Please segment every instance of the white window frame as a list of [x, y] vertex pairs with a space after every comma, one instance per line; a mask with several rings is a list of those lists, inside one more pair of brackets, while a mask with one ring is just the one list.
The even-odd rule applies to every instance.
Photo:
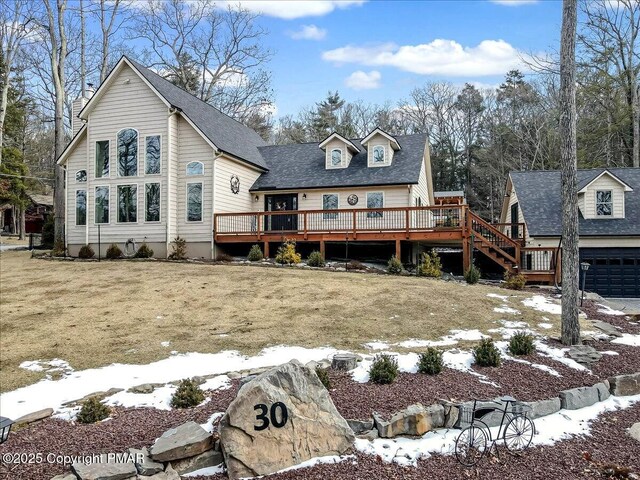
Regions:
[[[109, 225], [111, 222], [111, 216], [110, 212], [112, 204], [110, 196], [110, 185], [95, 185], [93, 192], [94, 193], [93, 210], [94, 225]], [[96, 206], [97, 204], [96, 199], [97, 197], [96, 192], [98, 188], [106, 188], [108, 192], [107, 198], [108, 200], [108, 205], [107, 212], [108, 222], [96, 222]]]
[[[185, 167], [185, 176], [189, 177], [193, 177], [204, 176], [205, 174], [205, 166], [203, 162], [199, 161], [189, 161]], [[188, 169], [190, 164], [199, 164], [202, 168], [202, 173], [194, 174], [190, 174], [188, 173]]]
[[[387, 165], [386, 147], [383, 145], [376, 145], [372, 146], [372, 155], [371, 164], [377, 166]], [[375, 160], [375, 153], [376, 149], [382, 149], [383, 155], [383, 159], [380, 163]]]
[[[94, 179], [98, 180], [105, 178], [110, 178], [112, 170], [112, 158], [110, 149], [111, 145], [111, 140], [107, 139], [99, 139], [94, 142], [94, 149], [93, 156], [94, 160], [93, 165]], [[109, 167], [107, 175], [97, 176], [97, 145], [102, 142], [107, 142], [107, 150], [109, 163]]]
[[[614, 218], [614, 197], [612, 189], [595, 189], [595, 214], [596, 218]], [[607, 215], [599, 214], [598, 211], [598, 204], [605, 204], [610, 203], [611, 205], [611, 214]], [[609, 192], [610, 194], [611, 202], [598, 202], [598, 192]]]
[[[74, 178], [76, 183], [87, 183], [87, 182], [88, 176], [87, 178], [88, 173], [86, 169], [80, 169], [75, 172]], [[83, 181], [78, 180], [77, 177], [78, 173], [82, 172], [83, 170], [85, 173], [85, 180]]]
[[[374, 194], [381, 194], [382, 196], [382, 207], [380, 208], [385, 208], [385, 195], [384, 191], [373, 191], [369, 192], [366, 192], [365, 198], [366, 202], [366, 208], [370, 210], [369, 203], [369, 195]], [[376, 212], [369, 212], [368, 210], [367, 215], [367, 219], [372, 219], [383, 218], [385, 212], [381, 211], [379, 216], [377, 215], [372, 215]]]
[[[185, 192], [185, 222], [191, 224], [204, 223], [204, 181], [197, 181], [195, 182], [187, 182]], [[201, 185], [201, 220], [189, 220], [189, 185], [197, 185], [197, 184]]]
[[[158, 181], [146, 182], [144, 184], [144, 218], [143, 222], [145, 223], [156, 224], [161, 223], [162, 219], [162, 182]], [[146, 186], [150, 184], [157, 184], [159, 187], [159, 194], [160, 198], [159, 205], [159, 213], [158, 220], [147, 220], [147, 203]]]
[[[163, 135], [159, 134], [144, 135], [144, 176], [158, 176], [162, 174], [162, 163], [163, 165], [162, 158], [163, 148], [162, 144], [163, 140]], [[152, 137], [158, 137], [159, 139], [160, 150], [159, 165], [159, 173], [147, 173], [147, 139]]]
[[[125, 183], [116, 185], [116, 224], [127, 225], [134, 225], [139, 223], [139, 196], [138, 198], [139, 192], [139, 188], [138, 183]], [[119, 221], [119, 200], [120, 202], [119, 188], [125, 186], [135, 186], [136, 188], [135, 202], [136, 208], [136, 222], [123, 221]]]
[[[89, 211], [88, 204], [89, 206], [88, 197], [88, 189], [84, 188], [84, 189], [80, 188], [75, 190], [74, 202], [74, 206], [75, 226], [87, 227], [88, 221], [88, 209]], [[85, 224], [78, 224], [78, 219], [77, 210], [78, 212], [77, 198], [78, 192], [82, 192], [81, 191], [85, 192]]]
[[[323, 220], [336, 220], [339, 216], [337, 211], [340, 209], [340, 195], [336, 193], [327, 193], [322, 195], [321, 199], [322, 205], [321, 207], [323, 211]], [[337, 199], [337, 205], [335, 209], [325, 209], [325, 205], [324, 198], [327, 196], [335, 196]]]
[[[329, 167], [332, 168], [339, 168], [343, 167], [344, 163], [344, 161], [343, 152], [341, 148], [335, 147], [330, 150], [329, 155]], [[333, 165], [333, 152], [336, 152], [334, 151], [340, 152], [340, 163], [338, 164]]]
[[[116, 134], [115, 150], [116, 170], [116, 177], [121, 178], [131, 178], [139, 176], [140, 156], [140, 134], [137, 128], [130, 127], [126, 127], [119, 130]], [[121, 132], [126, 130], [134, 130], [136, 133], [137, 152], [136, 165], [135, 175], [124, 176], [119, 174], [119, 157], [118, 159], [119, 136]], [[111, 166], [111, 160], [110, 162], [110, 168]]]

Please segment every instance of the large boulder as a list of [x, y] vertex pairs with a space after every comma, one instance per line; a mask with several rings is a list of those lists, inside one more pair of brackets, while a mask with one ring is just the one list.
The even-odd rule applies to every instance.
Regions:
[[393, 414], [389, 421], [385, 421], [378, 415], [374, 413], [375, 424], [380, 437], [385, 438], [393, 438], [400, 435], [415, 436], [420, 436], [434, 429], [444, 426], [445, 421], [444, 406], [437, 404], [425, 407], [421, 404], [414, 404], [399, 412]]
[[102, 454], [98, 460], [94, 462], [85, 464], [85, 463], [76, 462], [72, 464], [72, 470], [80, 480], [127, 480], [137, 475], [137, 470], [135, 465], [128, 454], [119, 454], [123, 458], [117, 458], [113, 455]]
[[191, 457], [197, 455], [213, 448], [213, 436], [198, 424], [190, 420], [189, 422], [164, 432], [162, 436], [155, 441], [149, 452], [152, 459], [157, 462], [166, 462]]
[[51, 408], [47, 408], [34, 412], [30, 413], [19, 418], [14, 422], [16, 426], [26, 424], [33, 423], [37, 421], [42, 420], [49, 417], [53, 414], [54, 410]]
[[562, 409], [575, 410], [593, 405], [600, 401], [600, 395], [598, 389], [592, 386], [590, 387], [580, 387], [562, 391], [559, 393]]
[[632, 438], [640, 442], [640, 422], [633, 424], [628, 430], [628, 435]]
[[132, 457], [139, 474], [143, 476], [150, 476], [164, 471], [164, 464], [153, 460], [149, 457], [149, 453], [146, 447], [141, 448], [143, 449], [138, 449], [130, 448], [129, 452]]
[[217, 466], [223, 463], [223, 457], [221, 452], [216, 450], [210, 450], [195, 456], [171, 462], [170, 465], [179, 475], [183, 475], [205, 468]]
[[230, 479], [266, 475], [316, 457], [342, 454], [351, 447], [355, 439], [353, 432], [345, 420], [337, 411], [327, 391], [313, 370], [294, 360], [286, 364], [274, 368], [260, 375], [240, 388], [237, 396], [228, 408], [219, 425], [220, 440]]
[[575, 360], [576, 362], [585, 366], [589, 368], [595, 363], [601, 359], [602, 354], [593, 347], [588, 345], [574, 345], [569, 348], [568, 355], [571, 359]]
[[535, 419], [549, 415], [558, 412], [561, 408], [561, 401], [559, 397], [552, 397], [554, 398], [547, 399], [531, 402], [525, 402], [525, 404], [532, 408], [528, 415], [530, 419]]
[[611, 394], [618, 396], [628, 396], [640, 394], [640, 373], [634, 373], [636, 374], [623, 375], [612, 377], [609, 380]]

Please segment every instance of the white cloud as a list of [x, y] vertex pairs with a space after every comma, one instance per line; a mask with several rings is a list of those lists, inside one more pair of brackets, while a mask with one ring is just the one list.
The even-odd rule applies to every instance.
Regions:
[[510, 6], [516, 6], [514, 7], [530, 4], [534, 4], [539, 2], [539, 0], [490, 0], [492, 4], [493, 3], [501, 5]]
[[345, 85], [350, 88], [357, 90], [372, 89], [380, 88], [381, 73], [375, 70], [374, 70], [369, 72], [359, 71], [353, 72], [350, 76], [345, 79]]
[[315, 40], [319, 41], [325, 38], [327, 33], [326, 29], [319, 28], [315, 25], [311, 24], [312, 25], [302, 25], [300, 29], [296, 31], [288, 32], [289, 36], [294, 39]]
[[501, 75], [512, 69], [526, 70], [526, 66], [522, 60], [520, 52], [508, 43], [502, 40], [485, 40], [473, 47], [465, 47], [453, 40], [437, 39], [427, 44], [399, 46], [391, 43], [363, 46], [349, 45], [332, 50], [323, 52], [322, 59], [339, 65], [341, 64], [352, 63], [369, 66], [388, 66], [414, 73], [426, 75], [465, 76], [478, 76]]
[[344, 9], [353, 6], [360, 6], [367, 0], [318, 0], [296, 1], [268, 0], [224, 0], [215, 3], [217, 7], [225, 7], [230, 6], [234, 7], [239, 5], [243, 8], [256, 13], [261, 13], [265, 15], [285, 19], [294, 19], [312, 16], [323, 16], [330, 13], [336, 9]]

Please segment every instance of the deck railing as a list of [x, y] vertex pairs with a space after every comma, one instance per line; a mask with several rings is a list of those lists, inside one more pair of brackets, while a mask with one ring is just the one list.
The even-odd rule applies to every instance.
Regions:
[[502, 232], [503, 234], [512, 239], [523, 243], [526, 238], [526, 223], [492, 223], [491, 225]]
[[555, 271], [559, 262], [559, 251], [557, 247], [526, 247], [521, 249], [521, 270], [532, 272], [548, 272]]
[[351, 233], [355, 235], [360, 232], [395, 232], [404, 231], [408, 232], [451, 229], [459, 230], [464, 228], [466, 206], [428, 206], [424, 207], [405, 207], [365, 209], [307, 210], [233, 213], [219, 213], [214, 216], [214, 235], [253, 235], [294, 233], [299, 234], [335, 233]]

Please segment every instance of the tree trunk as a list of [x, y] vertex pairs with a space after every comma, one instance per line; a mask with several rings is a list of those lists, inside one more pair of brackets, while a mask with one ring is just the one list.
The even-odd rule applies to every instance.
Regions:
[[560, 72], [560, 127], [561, 149], [562, 213], [562, 297], [561, 342], [566, 345], [574, 345], [580, 343], [580, 328], [578, 319], [579, 247], [578, 218], [576, 120], [576, 70], [575, 55], [577, 12], [577, 0], [564, 0], [561, 41]]
[[25, 240], [26, 230], [26, 207], [20, 205], [19, 209], [20, 213], [19, 232], [19, 239], [21, 240]]
[[[86, 44], [85, 23], [86, 25], [83, 0], [79, 0], [79, 11], [81, 23], [81, 37], [80, 41], [81, 45], [80, 60], [80, 73], [81, 93], [81, 97], [86, 98]], [[72, 118], [72, 123], [78, 120]]]

